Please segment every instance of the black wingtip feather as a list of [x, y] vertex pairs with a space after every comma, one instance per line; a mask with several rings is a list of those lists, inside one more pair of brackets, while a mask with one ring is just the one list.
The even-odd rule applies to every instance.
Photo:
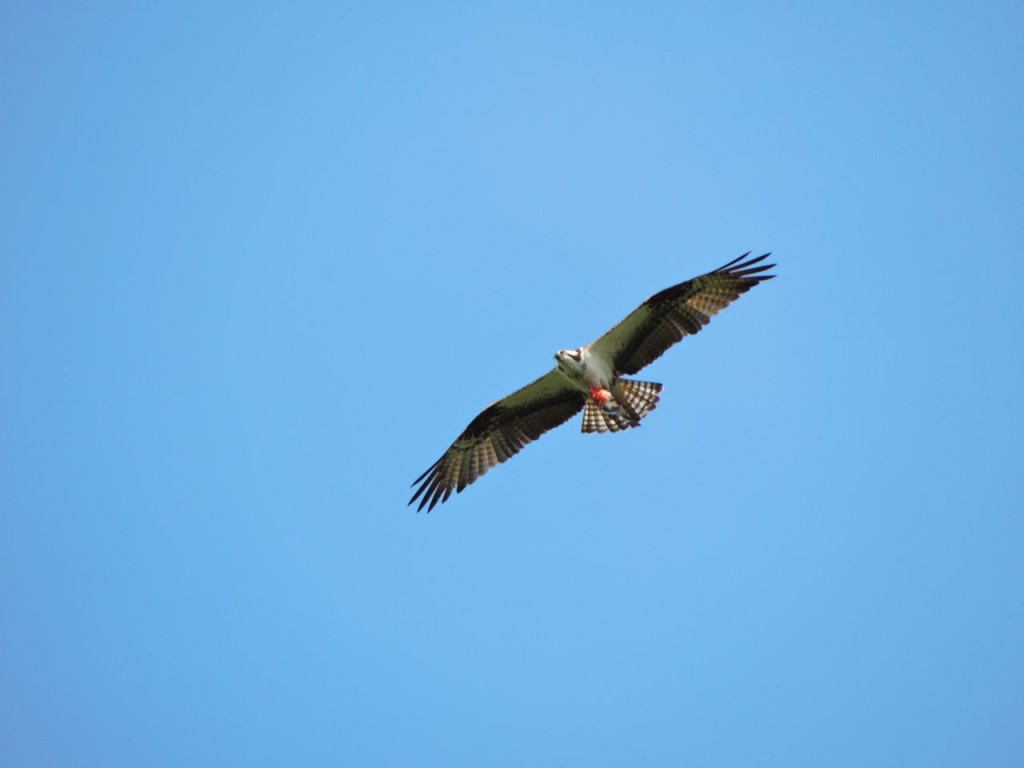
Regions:
[[775, 267], [776, 263], [761, 263], [770, 256], [771, 251], [751, 259], [748, 258], [750, 251], [715, 270], [710, 274], [724, 274], [749, 280], [754, 284], [774, 277], [774, 275], [764, 275], [763, 273]]
[[430, 474], [436, 467], [440, 464], [444, 457], [443, 456], [436, 461], [411, 484], [410, 487], [414, 487]]
[[[740, 270], [748, 268], [763, 261], [771, 255], [771, 251], [748, 260], [748, 258], [751, 252], [748, 252], [713, 271], [716, 272], [726, 272], [735, 273]], [[769, 268], [775, 265], [766, 265], [765, 268]]]
[[[724, 271], [741, 261], [749, 256], [751, 252], [749, 251], [734, 259], [718, 268], [713, 271], [718, 272]], [[763, 256], [759, 258], [764, 258]]]
[[417, 512], [421, 511], [430, 498], [438, 484], [440, 479], [440, 473], [435, 471], [440, 461], [437, 462], [415, 482], [423, 481], [419, 488], [414, 493], [407, 506], [411, 505], [423, 495], [417, 508]]

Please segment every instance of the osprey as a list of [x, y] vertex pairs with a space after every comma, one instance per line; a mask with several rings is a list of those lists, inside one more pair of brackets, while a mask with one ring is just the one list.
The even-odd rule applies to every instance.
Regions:
[[621, 378], [639, 372], [685, 336], [698, 333], [714, 315], [752, 287], [775, 276], [763, 274], [775, 264], [760, 264], [770, 253], [748, 260], [749, 252], [711, 272], [663, 290], [647, 299], [621, 322], [591, 344], [554, 353], [555, 368], [537, 380], [487, 407], [471, 422], [446, 452], [411, 485], [418, 487], [408, 504], [421, 498], [417, 511], [428, 505], [428, 513], [438, 503], [447, 501], [453, 490], [459, 493], [491, 468], [507, 460], [529, 443], [583, 410], [582, 431], [588, 433], [615, 432], [640, 425], [642, 418], [655, 408], [663, 385]]

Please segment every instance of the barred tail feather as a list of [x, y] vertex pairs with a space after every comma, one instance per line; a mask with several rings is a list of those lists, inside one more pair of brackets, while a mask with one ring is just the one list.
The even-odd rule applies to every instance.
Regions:
[[656, 383], [621, 379], [612, 387], [613, 398], [602, 405], [589, 398], [586, 402], [581, 430], [585, 433], [594, 433], [615, 432], [640, 425], [640, 420], [656, 407], [663, 385]]
[[602, 406], [591, 400], [587, 400], [582, 421], [582, 432], [589, 433], [617, 432], [633, 425], [621, 410], [614, 406], [611, 401]]
[[664, 387], [659, 383], [620, 379], [613, 391], [617, 399], [624, 400], [636, 415], [637, 419], [641, 419], [655, 408], [660, 398], [659, 394]]

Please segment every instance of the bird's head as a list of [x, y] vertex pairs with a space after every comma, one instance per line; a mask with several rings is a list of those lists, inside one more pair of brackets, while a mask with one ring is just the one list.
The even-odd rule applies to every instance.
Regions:
[[575, 373], [580, 370], [582, 361], [581, 353], [580, 349], [574, 349], [570, 350], [559, 350], [554, 356], [558, 369], [564, 373]]

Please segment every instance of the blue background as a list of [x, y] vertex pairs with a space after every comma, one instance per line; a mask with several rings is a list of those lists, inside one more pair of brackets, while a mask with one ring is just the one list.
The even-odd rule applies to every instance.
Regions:
[[[1023, 302], [1024, 11], [1019, 3], [186, 3], [66, 3], [6, 2], [0, 24], [0, 759], [9, 766], [353, 765], [645, 765], [1016, 766], [1024, 764]], [[588, 343], [654, 292], [750, 251], [774, 251], [779, 278], [755, 289], [641, 374], [666, 385], [661, 405], [639, 431], [585, 437], [574, 420], [427, 516], [406, 508], [410, 484], [484, 406], [548, 370], [554, 350]]]

